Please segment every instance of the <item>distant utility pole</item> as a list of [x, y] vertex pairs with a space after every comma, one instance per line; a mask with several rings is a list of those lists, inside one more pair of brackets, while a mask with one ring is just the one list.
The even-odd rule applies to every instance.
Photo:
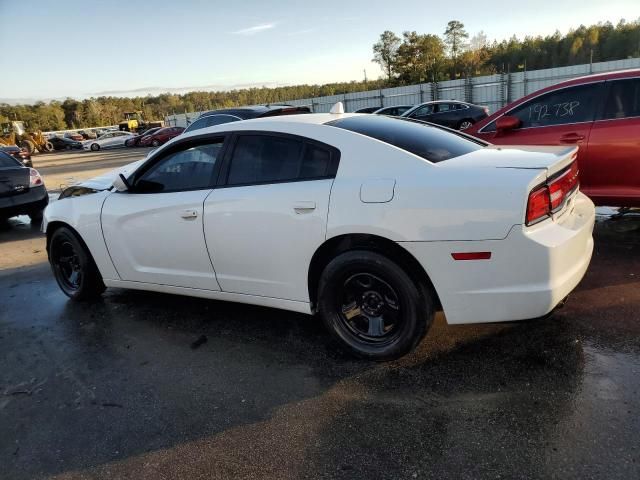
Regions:
[[366, 85], [367, 82], [367, 74], [366, 69], [363, 69], [364, 75], [364, 81]]

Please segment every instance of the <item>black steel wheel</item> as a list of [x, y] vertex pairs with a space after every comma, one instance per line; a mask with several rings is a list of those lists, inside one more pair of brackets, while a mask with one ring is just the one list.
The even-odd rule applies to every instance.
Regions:
[[351, 251], [339, 255], [327, 265], [321, 277], [318, 299], [318, 309], [326, 326], [344, 349], [357, 356], [375, 360], [387, 360], [400, 357], [413, 349], [424, 336], [433, 319], [434, 312], [432, 299], [409, 276], [401, 267], [383, 255], [368, 251]]
[[77, 300], [85, 300], [97, 297], [106, 289], [97, 268], [90, 254], [72, 230], [66, 227], [61, 227], [52, 234], [49, 243], [49, 259], [55, 279], [64, 293], [71, 298]]

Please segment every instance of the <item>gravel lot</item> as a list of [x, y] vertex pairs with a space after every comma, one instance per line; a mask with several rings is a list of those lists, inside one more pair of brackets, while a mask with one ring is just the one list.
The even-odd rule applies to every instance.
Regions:
[[[0, 478], [271, 478], [363, 478], [511, 478], [640, 478], [640, 215], [632, 213], [618, 218], [601, 218], [596, 227], [596, 250], [589, 273], [562, 309], [546, 320], [497, 325], [447, 326], [441, 315], [417, 351], [398, 361], [382, 364], [355, 361], [335, 350], [316, 318], [277, 310], [183, 297], [110, 289], [97, 304], [72, 304], [59, 290], [48, 268], [43, 235], [20, 216], [0, 228]], [[98, 154], [61, 154], [33, 157], [48, 186], [93, 175], [140, 158], [147, 150], [122, 150]]]

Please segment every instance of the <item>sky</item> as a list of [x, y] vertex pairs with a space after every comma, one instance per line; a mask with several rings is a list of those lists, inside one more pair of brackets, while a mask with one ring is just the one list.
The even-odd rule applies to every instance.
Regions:
[[560, 0], [506, 1], [500, 0], [439, 2], [428, 0], [364, 1], [336, 0], [303, 1], [285, 0], [206, 1], [200, 0], [110, 0], [65, 0], [49, 1], [27, 0], [0, 0], [0, 44], [5, 46], [4, 65], [0, 79], [0, 102], [32, 101], [40, 99], [82, 98], [105, 95], [132, 96], [166, 92], [181, 93], [196, 90], [221, 90], [251, 86], [270, 86], [357, 80], [381, 76], [380, 68], [372, 62], [372, 46], [384, 30], [393, 30], [399, 35], [406, 30], [442, 35], [448, 20], [461, 20], [470, 36], [483, 30], [490, 40], [529, 35], [543, 35], [604, 21], [634, 20], [640, 17], [640, 0]]

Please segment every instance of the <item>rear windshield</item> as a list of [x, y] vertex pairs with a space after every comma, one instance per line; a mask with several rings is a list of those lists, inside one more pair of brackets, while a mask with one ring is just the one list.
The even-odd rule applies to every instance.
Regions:
[[0, 168], [2, 168], [21, 167], [22, 165], [15, 159], [7, 154], [3, 152], [0, 152]]
[[484, 143], [475, 141], [449, 131], [420, 122], [407, 119], [376, 115], [361, 115], [336, 120], [326, 123], [332, 126], [341, 128], [365, 135], [395, 146], [419, 156], [431, 162], [436, 163], [469, 153], [482, 148]]

